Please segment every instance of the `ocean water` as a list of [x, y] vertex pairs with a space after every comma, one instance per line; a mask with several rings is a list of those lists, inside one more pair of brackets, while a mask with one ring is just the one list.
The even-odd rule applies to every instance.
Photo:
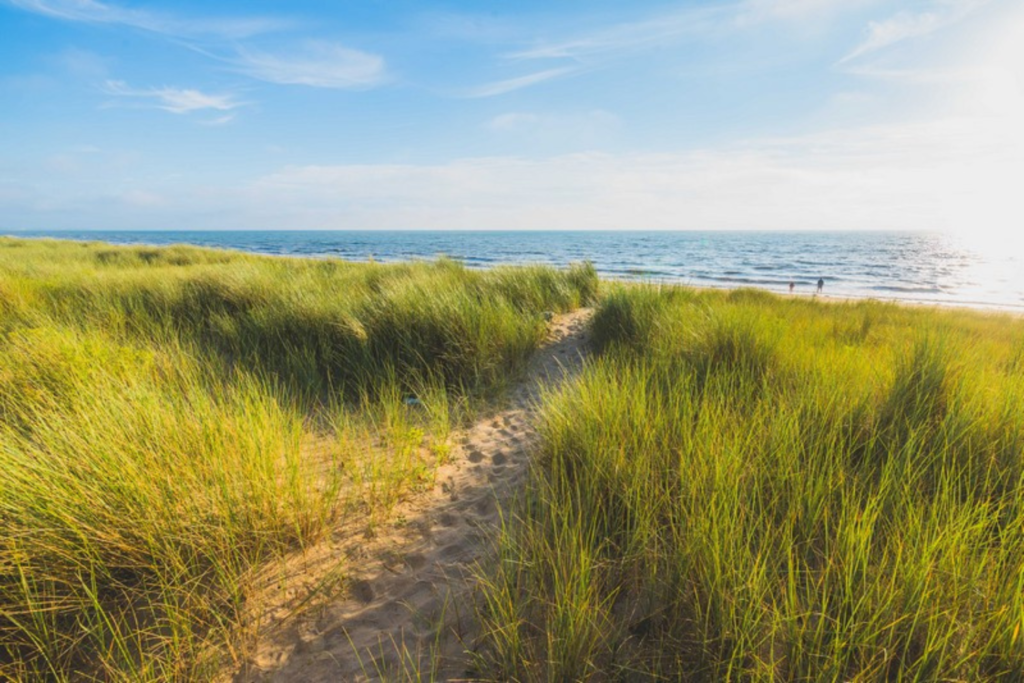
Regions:
[[96, 231], [62, 232], [23, 231], [11, 235], [158, 245], [182, 243], [270, 254], [356, 260], [400, 261], [448, 256], [473, 267], [528, 263], [560, 265], [587, 260], [605, 277], [721, 288], [752, 287], [785, 293], [791, 280], [797, 295], [812, 295], [819, 277], [825, 281], [823, 296], [861, 298], [1024, 310], [1024, 255], [1001, 244], [936, 233], [854, 232], [649, 232], [353, 231], [178, 231], [148, 232]]

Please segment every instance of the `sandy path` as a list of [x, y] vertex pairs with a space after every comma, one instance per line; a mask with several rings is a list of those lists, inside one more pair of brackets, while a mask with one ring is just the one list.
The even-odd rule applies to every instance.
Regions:
[[[579, 370], [585, 350], [585, 324], [591, 312], [585, 309], [553, 318], [547, 343], [534, 356], [523, 380], [512, 389], [506, 407], [454, 436], [455, 450], [451, 463], [438, 468], [435, 487], [403, 504], [395, 516], [404, 522], [386, 527], [372, 540], [352, 533], [305, 553], [278, 575], [281, 599], [262, 614], [257, 647], [245, 666], [230, 678], [236, 682], [290, 681], [472, 680], [465, 653], [471, 647], [475, 629], [471, 573], [472, 565], [490, 550], [504, 501], [524, 483], [530, 450], [537, 437], [534, 427], [536, 399], [545, 385], [556, 383]], [[303, 602], [320, 587], [327, 593], [342, 580], [338, 567], [345, 571], [343, 597], [311, 609], [303, 609]]]

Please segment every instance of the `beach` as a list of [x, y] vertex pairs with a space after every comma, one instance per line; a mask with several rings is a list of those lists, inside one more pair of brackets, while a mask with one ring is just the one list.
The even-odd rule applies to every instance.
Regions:
[[[210, 680], [588, 680], [630, 672], [643, 680], [751, 677], [870, 679], [882, 671], [923, 678], [940, 669], [965, 679], [999, 679], [1024, 671], [1017, 635], [1024, 608], [1017, 588], [1024, 552], [1017, 530], [1024, 516], [1015, 485], [1024, 471], [1024, 324], [1018, 315], [850, 298], [601, 279], [590, 265], [471, 268], [453, 260], [390, 263], [274, 257], [221, 250], [3, 238], [0, 242], [0, 455], [4, 481], [0, 491], [0, 675], [17, 680], [45, 675]], [[93, 624], [84, 639], [75, 624]]]

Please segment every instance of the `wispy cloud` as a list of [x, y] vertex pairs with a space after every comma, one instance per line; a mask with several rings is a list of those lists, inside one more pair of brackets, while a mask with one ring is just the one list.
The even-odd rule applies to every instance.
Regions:
[[785, 20], [802, 21], [833, 15], [838, 12], [844, 12], [857, 9], [862, 6], [878, 3], [881, 0], [746, 0], [737, 5], [737, 23], [741, 25], [771, 20]]
[[145, 10], [128, 8], [92, 0], [5, 0], [10, 4], [21, 9], [61, 20], [86, 23], [122, 25], [164, 35], [184, 38], [210, 36], [231, 39], [239, 39], [288, 28], [293, 22], [267, 17], [220, 18], [189, 18]]
[[689, 7], [663, 12], [634, 20], [616, 23], [588, 32], [546, 41], [527, 48], [509, 52], [504, 57], [514, 60], [552, 59], [592, 60], [621, 53], [653, 48], [675, 43], [688, 38], [702, 38], [729, 33], [768, 21], [800, 21], [855, 10], [881, 0], [738, 0], [713, 6]]
[[228, 114], [207, 120], [199, 121], [200, 125], [215, 127], [225, 125], [235, 120], [236, 116], [234, 113]]
[[506, 54], [506, 58], [513, 60], [564, 59], [583, 60], [613, 53], [652, 47], [675, 41], [683, 36], [704, 34], [720, 26], [723, 18], [730, 16], [735, 6], [724, 8], [699, 8], [677, 11], [637, 21], [619, 23], [585, 34], [540, 43], [531, 47]]
[[517, 111], [503, 113], [489, 119], [482, 125], [486, 130], [503, 134], [528, 134], [532, 135], [549, 134], [563, 140], [584, 137], [591, 138], [596, 141], [619, 126], [621, 122], [615, 114], [603, 109], [594, 109], [583, 111], [555, 112], [540, 113]]
[[[742, 25], [756, 22], [755, 15], [776, 12], [787, 12], [791, 6], [838, 4], [839, 0], [739, 0], [714, 6], [676, 8], [658, 13], [647, 13], [633, 19], [604, 25], [590, 30], [564, 34], [505, 52], [500, 57], [506, 62], [525, 62], [570, 63], [566, 66], [549, 68], [513, 78], [488, 83], [470, 89], [464, 97], [493, 97], [534, 85], [554, 78], [578, 74], [598, 68], [634, 53], [689, 41], [696, 41], [738, 30]], [[845, 0], [849, 2], [862, 2], [871, 0]]]
[[286, 52], [268, 52], [239, 47], [237, 58], [229, 60], [239, 71], [253, 78], [276, 84], [293, 84], [324, 88], [363, 88], [378, 85], [386, 80], [385, 62], [382, 57], [334, 43], [323, 41], [308, 41]]
[[380, 56], [327, 41], [308, 41], [268, 50], [254, 48], [247, 39], [263, 34], [282, 31], [297, 26], [293, 21], [270, 17], [246, 17], [224, 18], [190, 17], [124, 7], [95, 0], [0, 0], [21, 9], [64, 21], [123, 26], [146, 31], [165, 37], [252, 78], [275, 84], [294, 84], [327, 88], [357, 88], [374, 86], [385, 82], [385, 63]]
[[505, 143], [514, 142], [520, 153], [528, 155], [537, 151], [558, 150], [592, 150], [614, 145], [622, 128], [620, 118], [611, 112], [603, 109], [558, 109], [542, 111], [510, 111], [491, 117], [480, 125], [496, 139]]
[[140, 104], [177, 114], [186, 114], [202, 110], [230, 111], [246, 104], [237, 100], [230, 94], [207, 94], [198, 90], [169, 87], [149, 88], [132, 88], [122, 81], [106, 81], [103, 91], [110, 95], [136, 101]]
[[597, 68], [637, 53], [649, 50], [728, 37], [768, 21], [794, 22], [846, 12], [881, 0], [736, 0], [712, 5], [683, 7], [639, 16], [633, 19], [604, 25], [585, 32], [569, 33], [505, 52], [500, 56], [507, 62], [543, 61], [548, 63], [569, 62], [573, 67], [553, 68], [520, 77], [488, 84], [474, 90], [471, 96], [488, 97], [535, 84], [551, 78]]
[[869, 22], [867, 36], [862, 42], [840, 60], [840, 64], [848, 63], [864, 56], [909, 40], [926, 36], [960, 21], [988, 2], [986, 0], [939, 0], [934, 2], [931, 10], [918, 13], [900, 12], [885, 20]]
[[543, 120], [542, 117], [536, 114], [525, 112], [510, 112], [498, 115], [488, 121], [484, 126], [490, 130], [502, 132], [519, 130], [525, 127], [530, 127], [538, 124]]
[[463, 97], [472, 98], [485, 98], [504, 94], [541, 83], [555, 78], [579, 71], [577, 67], [561, 67], [544, 70], [513, 78], [488, 83], [472, 88], [465, 93]]
[[52, 61], [70, 74], [85, 79], [96, 81], [107, 77], [109, 70], [109, 59], [105, 58], [97, 53], [71, 46], [53, 56]]

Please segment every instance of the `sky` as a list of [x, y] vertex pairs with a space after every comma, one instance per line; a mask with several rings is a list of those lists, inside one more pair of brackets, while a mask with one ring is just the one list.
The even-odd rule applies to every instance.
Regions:
[[367, 0], [357, 2], [0, 0], [0, 231], [112, 229], [451, 229], [938, 230], [994, 236], [1024, 228], [1024, 4], [1021, 0], [755, 0], [498, 2]]

